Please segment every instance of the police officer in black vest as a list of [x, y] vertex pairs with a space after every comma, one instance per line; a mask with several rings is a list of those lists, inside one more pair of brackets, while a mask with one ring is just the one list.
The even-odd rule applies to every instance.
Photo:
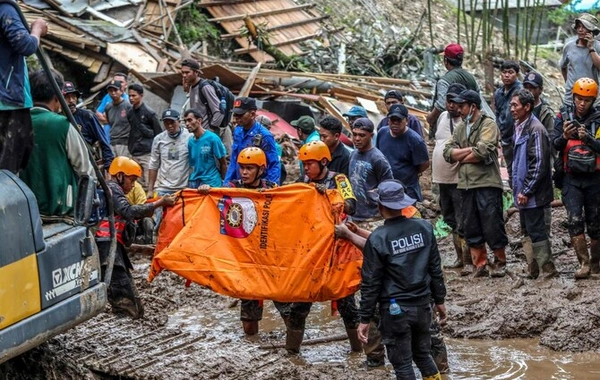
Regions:
[[371, 194], [372, 200], [378, 203], [380, 212], [385, 221], [384, 225], [377, 228], [368, 238], [363, 251], [364, 258], [361, 288], [359, 338], [366, 344], [368, 337], [369, 323], [375, 312], [375, 307], [379, 303], [381, 318], [380, 327], [389, 360], [394, 367], [397, 379], [415, 379], [415, 374], [412, 368], [412, 360], [418, 366], [424, 380], [442, 379], [430, 353], [431, 337], [429, 329], [432, 317], [431, 298], [435, 304], [433, 308], [438, 314], [440, 324], [445, 323], [446, 315], [444, 300], [446, 293], [439, 254], [431, 223], [421, 219], [407, 218], [402, 215], [402, 209], [414, 204], [415, 200], [405, 195], [405, 189], [399, 180], [385, 180]]

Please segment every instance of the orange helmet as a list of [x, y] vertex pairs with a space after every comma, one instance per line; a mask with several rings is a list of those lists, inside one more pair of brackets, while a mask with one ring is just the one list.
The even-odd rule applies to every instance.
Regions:
[[584, 77], [579, 79], [574, 83], [572, 92], [575, 96], [575, 94], [586, 97], [597, 97], [598, 93], [598, 85], [593, 79]]
[[255, 147], [249, 147], [242, 150], [239, 154], [237, 160], [238, 164], [253, 164], [259, 166], [266, 166], [267, 163], [266, 156], [262, 149]]
[[313, 141], [304, 145], [300, 148], [299, 155], [299, 160], [303, 161], [312, 160], [320, 161], [325, 158], [329, 161], [333, 160], [332, 159], [329, 149], [325, 143], [321, 141]]
[[109, 173], [114, 176], [119, 173], [123, 173], [127, 176], [133, 176], [142, 177], [142, 168], [138, 163], [131, 159], [127, 157], [123, 156], [119, 156], [114, 158], [109, 168]]

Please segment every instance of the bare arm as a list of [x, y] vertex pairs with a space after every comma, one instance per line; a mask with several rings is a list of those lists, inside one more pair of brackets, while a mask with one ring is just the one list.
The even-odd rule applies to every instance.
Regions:
[[154, 187], [157, 177], [158, 170], [156, 169], [149, 169], [148, 176], [148, 190], [147, 197], [149, 198], [153, 198]]
[[421, 173], [428, 169], [430, 166], [430, 161], [428, 161], [418, 166], [418, 173]]
[[219, 159], [220, 169], [221, 178], [224, 179], [227, 173], [228, 165], [227, 167], [227, 162], [225, 157], [223, 157]]

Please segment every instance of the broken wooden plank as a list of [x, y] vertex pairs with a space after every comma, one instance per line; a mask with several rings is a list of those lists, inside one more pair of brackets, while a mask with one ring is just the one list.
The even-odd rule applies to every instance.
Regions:
[[251, 72], [243, 86], [238, 95], [240, 97], [247, 97], [249, 94], [254, 84], [257, 75], [260, 70], [261, 66], [261, 65], [260, 61], [256, 66]]
[[219, 6], [237, 4], [249, 2], [253, 2], [253, 3], [261, 1], [261, 0], [218, 0], [214, 1], [205, 1], [197, 3], [197, 6], [204, 7], [209, 8], [207, 7]]
[[329, 102], [328, 98], [325, 97], [321, 95], [320, 94], [318, 103], [327, 110], [327, 112], [342, 122], [342, 124], [347, 131], [351, 132], [351, 129], [349, 124], [347, 120], [338, 109]]
[[[301, 36], [291, 39], [271, 44], [271, 46], [277, 47], [287, 45], [293, 44], [314, 38], [318, 37], [322, 33], [318, 32], [312, 34]], [[234, 54], [243, 54], [260, 50], [256, 47], [250, 47], [248, 48], [239, 48], [234, 50]]]
[[159, 62], [164, 58], [153, 48], [141, 37], [137, 30], [133, 29], [131, 30], [132, 34], [138, 43], [155, 59]]
[[[266, 28], [264, 31], [269, 32], [293, 27], [300, 26], [311, 23], [316, 23], [321, 21], [330, 17], [329, 15], [325, 15], [327, 16], [322, 16], [314, 18], [301, 20], [289, 23], [277, 25], [270, 27]], [[240, 37], [243, 35], [239, 32], [235, 33], [223, 34], [219, 37], [223, 40]], [[255, 14], [251, 16], [256, 16]]]
[[243, 20], [247, 16], [255, 17], [262, 16], [274, 15], [291, 12], [291, 11], [302, 10], [312, 8], [316, 5], [311, 3], [291, 7], [276, 9], [254, 13], [238, 14], [216, 18], [208, 19], [208, 21], [216, 23], [228, 21], [232, 21]]

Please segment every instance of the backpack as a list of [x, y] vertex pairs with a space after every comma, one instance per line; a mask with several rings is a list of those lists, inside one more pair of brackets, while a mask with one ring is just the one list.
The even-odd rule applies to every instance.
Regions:
[[220, 108], [221, 112], [224, 116], [223, 120], [219, 128], [222, 129], [226, 128], [229, 124], [231, 117], [235, 97], [231, 91], [226, 87], [217, 81], [209, 79], [202, 79], [199, 90], [200, 98], [206, 109], [208, 114], [208, 118], [212, 120], [212, 112], [208, 104], [208, 102], [203, 95], [202, 90], [203, 87], [209, 85], [213, 87], [215, 91], [216, 96], [220, 101]]

